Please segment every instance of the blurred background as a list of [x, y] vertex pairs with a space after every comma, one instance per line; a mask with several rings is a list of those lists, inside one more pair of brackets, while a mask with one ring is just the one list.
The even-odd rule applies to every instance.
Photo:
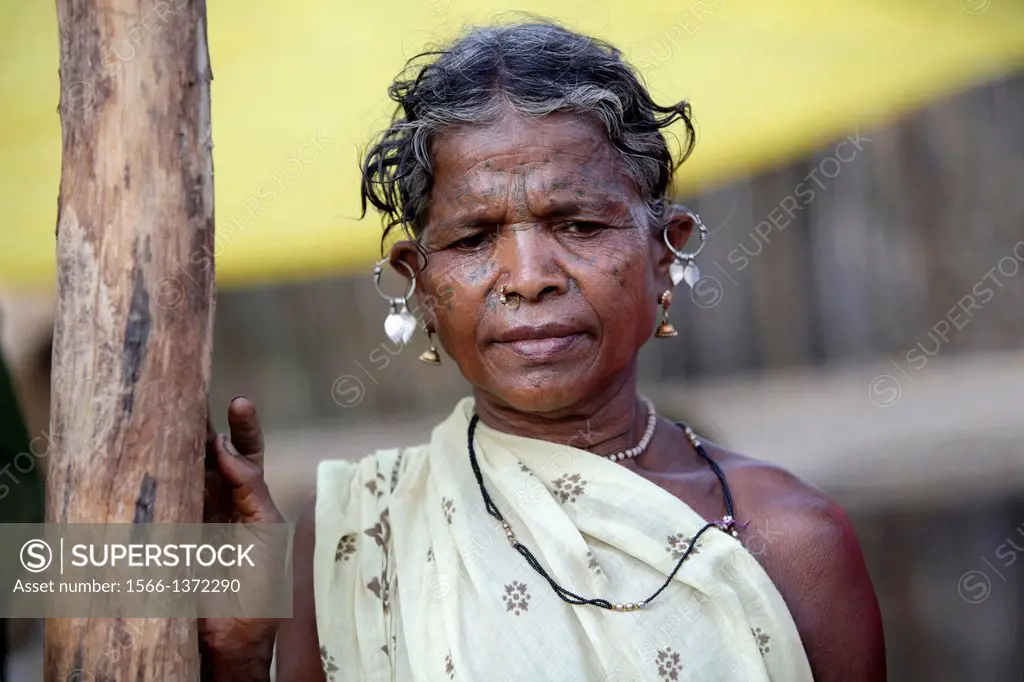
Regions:
[[[615, 43], [644, 74], [657, 100], [690, 99], [699, 131], [697, 150], [673, 192], [702, 216], [711, 236], [698, 261], [703, 277], [671, 310], [678, 338], [652, 341], [642, 355], [642, 386], [662, 410], [733, 450], [781, 464], [836, 497], [852, 515], [882, 604], [891, 681], [1024, 681], [1024, 134], [1024, 4], [1016, 0], [927, 0], [757, 4], [740, 0], [706, 0], [672, 9], [651, 1], [620, 8], [601, 2], [538, 2], [532, 10]], [[221, 429], [229, 399], [243, 393], [258, 405], [266, 427], [268, 479], [278, 505], [293, 520], [313, 489], [317, 462], [421, 441], [468, 389], [451, 360], [435, 368], [417, 362], [425, 337], [397, 352], [382, 333], [387, 304], [375, 293], [370, 274], [380, 248], [377, 216], [357, 222], [357, 155], [390, 114], [384, 91], [406, 58], [474, 23], [514, 20], [500, 3], [424, 0], [385, 10], [228, 2], [209, 7], [216, 167], [218, 291], [211, 404]], [[7, 220], [0, 227], [0, 350], [10, 381], [0, 372], [0, 454], [19, 481], [0, 502], [0, 519], [7, 522], [41, 517], [39, 480], [45, 474], [54, 296], [53, 230], [60, 161], [57, 66], [56, 19], [51, 5], [38, 9], [9, 4], [0, 36], [0, 63], [11, 65], [16, 52], [25, 70], [0, 70], [0, 184]], [[41, 680], [39, 624], [8, 622], [8, 680]], [[98, 85], [73, 84], [86, 106]], [[113, 61], [130, 59], [128, 43], [110, 48]], [[189, 285], [184, 280], [167, 290], [168, 304]]]

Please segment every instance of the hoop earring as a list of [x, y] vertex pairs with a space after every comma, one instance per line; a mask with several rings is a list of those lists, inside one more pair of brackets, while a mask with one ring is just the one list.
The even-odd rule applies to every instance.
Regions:
[[668, 249], [673, 253], [675, 259], [670, 266], [669, 273], [673, 287], [684, 281], [692, 288], [700, 278], [700, 272], [694, 261], [696, 257], [703, 249], [707, 241], [708, 231], [697, 214], [690, 212], [698, 228], [700, 241], [696, 250], [692, 253], [682, 252], [676, 249], [669, 240], [668, 228], [663, 229], [663, 240]]
[[384, 293], [379, 286], [384, 264], [388, 262], [387, 258], [378, 261], [375, 266], [373, 275], [375, 287], [380, 295], [389, 302], [390, 310], [384, 324], [386, 334], [393, 343], [407, 345], [414, 333], [417, 325], [416, 321], [409, 311], [407, 303], [415, 290], [416, 284], [416, 274], [409, 265], [403, 261], [399, 261], [410, 273], [411, 280], [403, 298], [393, 298]]

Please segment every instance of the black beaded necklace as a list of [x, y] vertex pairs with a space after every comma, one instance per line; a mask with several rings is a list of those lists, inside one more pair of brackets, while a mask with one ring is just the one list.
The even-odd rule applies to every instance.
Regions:
[[471, 466], [480, 488], [487, 512], [499, 521], [505, 531], [508, 541], [530, 566], [546, 580], [557, 595], [566, 602], [575, 605], [591, 605], [614, 611], [632, 611], [645, 608], [668, 587], [704, 532], [713, 527], [738, 537], [735, 527], [733, 500], [723, 472], [716, 462], [711, 459], [700, 440], [689, 427], [677, 422], [700, 457], [708, 464], [722, 485], [726, 514], [721, 520], [706, 523], [689, 542], [687, 548], [663, 584], [647, 598], [638, 602], [614, 603], [602, 598], [586, 598], [561, 587], [547, 572], [530, 550], [517, 540], [515, 534], [492, 500], [484, 485], [474, 446], [474, 435], [480, 417], [474, 413], [468, 428], [468, 449]]

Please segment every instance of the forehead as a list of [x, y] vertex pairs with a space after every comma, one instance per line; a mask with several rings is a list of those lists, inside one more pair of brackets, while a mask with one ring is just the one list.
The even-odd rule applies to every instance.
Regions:
[[628, 204], [639, 199], [633, 184], [622, 171], [616, 152], [599, 122], [567, 114], [554, 114], [535, 121], [511, 116], [494, 125], [461, 127], [447, 132], [434, 144], [434, 184], [430, 202], [432, 217], [492, 206], [497, 202], [508, 204], [523, 203], [535, 208], [551, 203]]

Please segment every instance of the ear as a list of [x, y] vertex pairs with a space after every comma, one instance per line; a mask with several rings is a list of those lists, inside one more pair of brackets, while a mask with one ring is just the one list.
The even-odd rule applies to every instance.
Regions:
[[416, 243], [408, 240], [403, 240], [395, 243], [392, 247], [389, 256], [389, 262], [393, 269], [408, 282], [414, 273], [418, 275], [420, 271], [425, 265], [424, 259]]
[[431, 333], [436, 332], [435, 313], [437, 298], [425, 285], [422, 273], [426, 266], [426, 260], [417, 243], [409, 240], [403, 240], [394, 244], [389, 255], [389, 262], [394, 271], [401, 275], [407, 284], [415, 274], [416, 278], [416, 288], [414, 293], [417, 302], [409, 301], [410, 312], [424, 323]]
[[676, 257], [665, 243], [666, 239], [676, 251], [683, 252], [696, 224], [693, 213], [683, 205], [666, 200], [664, 213], [660, 225], [656, 226], [655, 232], [652, 236], [657, 242], [657, 268], [659, 277], [664, 276], [667, 281], [669, 267]]

